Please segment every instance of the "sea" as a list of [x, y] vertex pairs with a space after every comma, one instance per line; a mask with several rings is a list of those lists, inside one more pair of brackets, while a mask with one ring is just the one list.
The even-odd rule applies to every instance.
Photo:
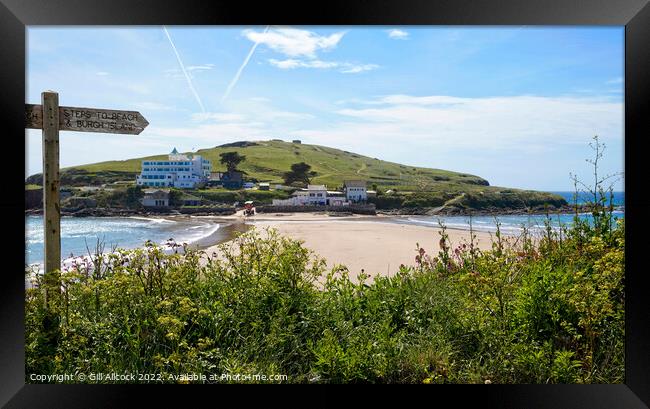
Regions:
[[[408, 216], [400, 218], [397, 222], [426, 226], [438, 227], [440, 223], [451, 229], [469, 230], [471, 221], [471, 228], [477, 231], [496, 232], [498, 222], [500, 231], [506, 234], [520, 234], [525, 228], [532, 233], [539, 233], [545, 230], [546, 215], [511, 215], [489, 216], [472, 216], [470, 221], [470, 216]], [[558, 230], [562, 226], [569, 226], [573, 224], [575, 213], [550, 214], [550, 226]], [[613, 198], [612, 203], [615, 209], [613, 213], [614, 219], [624, 218], [625, 194], [621, 192], [613, 192]], [[570, 204], [575, 203], [576, 197], [574, 192], [560, 191], [549, 192], [562, 196]], [[578, 193], [577, 198], [577, 204], [584, 204], [594, 199], [583, 193]], [[578, 215], [580, 219], [590, 221], [592, 218], [591, 214], [583, 213]], [[609, 196], [606, 203], [609, 204]]]
[[[625, 202], [625, 192], [621, 191], [617, 192], [613, 192], [612, 204], [616, 207], [620, 207], [624, 206]], [[575, 192], [563, 191], [553, 191], [552, 193], [562, 196], [569, 204], [573, 204], [576, 196]], [[579, 192], [577, 195], [578, 204], [583, 204], [590, 201], [593, 201], [593, 197], [588, 194], [584, 192]], [[609, 204], [609, 196], [610, 195], [606, 194], [607, 204]]]
[[[206, 246], [226, 240], [233, 235], [227, 224], [208, 218], [193, 217], [188, 219], [176, 220], [168, 218], [120, 217], [61, 217], [61, 258], [94, 254], [98, 243], [102, 243], [104, 252], [109, 252], [116, 248], [131, 248], [142, 247], [148, 240], [161, 245], [172, 238], [175, 242]], [[472, 228], [478, 231], [495, 232], [499, 222], [501, 231], [507, 234], [516, 234], [526, 228], [532, 231], [541, 231], [544, 227], [545, 215], [503, 215], [498, 217], [490, 216], [473, 216], [471, 220]], [[26, 264], [42, 264], [43, 260], [44, 243], [43, 220], [42, 216], [26, 216]], [[441, 223], [451, 229], [469, 230], [471, 219], [467, 216], [402, 216], [394, 219], [394, 222], [436, 227]], [[562, 225], [572, 225], [574, 218], [574, 214], [553, 214], [551, 218], [551, 225], [556, 228]], [[617, 218], [623, 218], [625, 198], [624, 192], [615, 192], [613, 204], [617, 207], [613, 215]], [[551, 192], [563, 196], [569, 203], [573, 203], [573, 192]], [[583, 195], [578, 195], [578, 203], [583, 203], [588, 199]], [[580, 218], [589, 220], [591, 215], [581, 213]]]
[[[144, 246], [148, 240], [159, 245], [164, 245], [170, 238], [177, 243], [185, 243], [192, 245], [213, 244], [224, 240], [229, 233], [224, 224], [209, 218], [194, 218], [179, 220], [168, 218], [120, 217], [61, 217], [61, 258], [82, 256], [96, 253], [98, 244], [104, 247], [102, 253], [107, 253], [117, 248], [129, 249]], [[42, 264], [44, 257], [44, 232], [42, 216], [26, 216], [26, 265]]]

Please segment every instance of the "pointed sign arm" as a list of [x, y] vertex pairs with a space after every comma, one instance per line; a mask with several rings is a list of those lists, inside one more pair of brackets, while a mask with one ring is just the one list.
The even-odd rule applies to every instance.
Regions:
[[[149, 123], [138, 111], [128, 111], [104, 109], [59, 106], [59, 130], [66, 131], [94, 132], [124, 134], [140, 134]], [[43, 129], [42, 105], [26, 104], [25, 109], [25, 128], [39, 129]]]

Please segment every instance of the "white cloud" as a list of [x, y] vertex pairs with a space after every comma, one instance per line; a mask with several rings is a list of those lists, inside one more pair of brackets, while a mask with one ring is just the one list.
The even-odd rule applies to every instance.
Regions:
[[178, 139], [186, 139], [191, 141], [191, 143], [201, 147], [207, 147], [216, 145], [225, 141], [251, 140], [264, 138], [268, 133], [263, 123], [257, 122], [226, 122], [222, 123], [212, 123], [202, 124], [195, 127], [178, 127], [160, 128], [152, 127], [148, 132], [148, 136], [164, 140], [175, 141]]
[[364, 101], [346, 101], [335, 112], [341, 117], [329, 120], [326, 127], [303, 127], [291, 133], [291, 137], [310, 143], [321, 144], [403, 164], [452, 170], [479, 175], [488, 179], [492, 185], [556, 190], [569, 189], [569, 171], [583, 175], [585, 157], [592, 156], [586, 144], [597, 134], [608, 147], [602, 168], [605, 173], [613, 173], [622, 171], [623, 123], [623, 104], [620, 97], [551, 97], [529, 96], [468, 98], [445, 96], [387, 95]]
[[328, 36], [322, 36], [310, 31], [306, 30], [290, 28], [274, 28], [265, 32], [260, 32], [252, 30], [244, 30], [244, 35], [251, 41], [265, 45], [273, 50], [290, 57], [301, 57], [316, 58], [316, 52], [320, 50], [330, 50], [336, 47], [346, 32], [340, 32], [334, 33]]
[[393, 39], [397, 39], [404, 40], [408, 38], [409, 34], [408, 32], [398, 29], [392, 29], [387, 31], [388, 33], [389, 38]]
[[379, 67], [378, 65], [374, 64], [366, 64], [360, 65], [346, 64], [345, 67], [339, 72], [346, 73], [359, 73], [367, 71], [373, 70]]
[[282, 69], [309, 68], [318, 68], [322, 69], [339, 67], [339, 63], [335, 62], [329, 62], [318, 60], [307, 60], [287, 59], [285, 60], [269, 59], [269, 63], [272, 65]]
[[262, 118], [269, 120], [288, 120], [293, 121], [310, 119], [314, 118], [314, 115], [306, 113], [301, 113], [286, 111], [272, 110], [267, 111], [261, 114]]
[[606, 80], [606, 84], [621, 84], [624, 82], [623, 77], [618, 77], [611, 79], [607, 81]]
[[420, 105], [427, 105], [456, 104], [467, 102], [468, 98], [463, 98], [447, 96], [422, 96], [418, 97], [414, 96], [395, 94], [397, 95], [392, 95], [384, 96], [375, 100], [365, 101], [366, 104], [397, 104]]
[[297, 131], [297, 135], [314, 140], [328, 140], [335, 146], [339, 143], [349, 146], [351, 134], [357, 146], [372, 145], [383, 146], [387, 151], [407, 140], [414, 149], [431, 149], [435, 151], [474, 148], [488, 150], [512, 150], [519, 151], [544, 150], [555, 145], [574, 144], [583, 144], [596, 134], [607, 140], [622, 141], [623, 131], [623, 104], [617, 99], [606, 98], [550, 97], [524, 96], [504, 97], [464, 98], [445, 96], [430, 96], [388, 95], [335, 111], [342, 117], [340, 121], [331, 123], [326, 129], [305, 129]]
[[377, 64], [356, 64], [348, 62], [332, 61], [325, 61], [318, 58], [317, 52], [330, 50], [336, 47], [346, 32], [338, 32], [325, 37], [310, 31], [291, 28], [274, 28], [261, 32], [250, 30], [244, 30], [244, 35], [256, 44], [263, 44], [271, 49], [284, 55], [289, 58], [281, 59], [272, 58], [267, 61], [275, 67], [286, 70], [300, 68], [329, 69], [337, 69], [342, 73], [360, 73], [378, 68]]
[[310, 119], [315, 118], [311, 114], [287, 111], [277, 110], [270, 107], [259, 105], [251, 106], [250, 112], [246, 113], [238, 112], [217, 112], [195, 113], [191, 115], [192, 121], [199, 122], [208, 122], [215, 121], [219, 123], [231, 123], [229, 124], [239, 123], [243, 124], [254, 120], [261, 124], [273, 121], [283, 120], [294, 121]]
[[327, 61], [317, 60], [319, 59], [309, 60], [287, 59], [285, 60], [269, 59], [269, 63], [274, 66], [281, 69], [309, 68], [324, 69], [332, 69], [337, 68], [342, 73], [358, 73], [375, 69], [379, 67], [377, 64], [363, 64], [359, 65], [346, 62]]
[[387, 95], [368, 100], [344, 102], [342, 107], [327, 112], [334, 115], [323, 127], [313, 114], [278, 110], [261, 101], [255, 102], [250, 99], [232, 102], [235, 112], [217, 112], [193, 115], [192, 119], [200, 123], [195, 126], [180, 128], [151, 129], [150, 134], [165, 138], [196, 138], [198, 144], [209, 146], [217, 141], [268, 139], [270, 134], [300, 137], [306, 141], [362, 152], [371, 150], [380, 156], [396, 152], [402, 152], [401, 162], [409, 163], [408, 156], [430, 151], [433, 157], [446, 154], [456, 155], [465, 150], [476, 152], [517, 152], [521, 154], [538, 154], [551, 151], [562, 146], [582, 146], [594, 135], [599, 135], [603, 140], [622, 144], [623, 130], [623, 106], [619, 98], [597, 97], [556, 97], [520, 96], [469, 98], [438, 95], [421, 96], [401, 95]]
[[108, 76], [109, 74], [109, 73], [104, 71], [103, 71], [96, 72], [96, 75], [99, 76]]

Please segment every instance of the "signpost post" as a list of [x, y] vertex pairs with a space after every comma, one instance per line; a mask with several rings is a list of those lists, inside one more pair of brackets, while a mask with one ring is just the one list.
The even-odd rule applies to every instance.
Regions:
[[41, 105], [25, 104], [26, 128], [42, 129], [43, 147], [43, 185], [44, 235], [45, 256], [44, 265], [44, 280], [46, 284], [46, 306], [51, 298], [51, 291], [60, 292], [60, 286], [58, 278], [51, 273], [60, 269], [61, 258], [60, 237], [60, 209], [59, 190], [60, 186], [59, 165], [59, 131], [97, 132], [123, 134], [140, 134], [149, 123], [139, 112], [102, 109], [59, 106], [58, 93], [51, 91], [41, 93]]
[[61, 287], [56, 285], [56, 281], [51, 272], [60, 269], [61, 256], [60, 245], [60, 215], [59, 192], [59, 118], [58, 93], [45, 92], [41, 94], [42, 106], [42, 139], [43, 161], [43, 192], [45, 261], [44, 266], [46, 287], [45, 294], [45, 304], [49, 305], [52, 291], [59, 291]]

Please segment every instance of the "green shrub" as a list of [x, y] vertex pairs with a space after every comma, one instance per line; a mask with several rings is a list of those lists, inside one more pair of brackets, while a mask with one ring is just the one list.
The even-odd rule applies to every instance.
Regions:
[[63, 292], [52, 300], [48, 316], [42, 289], [26, 290], [26, 372], [31, 373], [160, 373], [164, 382], [176, 382], [170, 375], [193, 372], [206, 374], [240, 372], [286, 374], [289, 382], [346, 382], [503, 383], [614, 383], [623, 381], [624, 291], [624, 227], [621, 221], [608, 242], [593, 232], [586, 245], [577, 247], [577, 239], [566, 238], [552, 246], [528, 246], [521, 240], [497, 237], [492, 250], [481, 252], [469, 245], [449, 248], [443, 231], [441, 252], [433, 256], [420, 248], [414, 266], [402, 266], [396, 275], [366, 282], [366, 277], [350, 278], [342, 265], [323, 277], [325, 263], [296, 241], [279, 235], [274, 231], [258, 232], [253, 230], [222, 246], [218, 258], [188, 249], [185, 255], [167, 255], [152, 247], [114, 254], [100, 273], [81, 270], [62, 273]]

